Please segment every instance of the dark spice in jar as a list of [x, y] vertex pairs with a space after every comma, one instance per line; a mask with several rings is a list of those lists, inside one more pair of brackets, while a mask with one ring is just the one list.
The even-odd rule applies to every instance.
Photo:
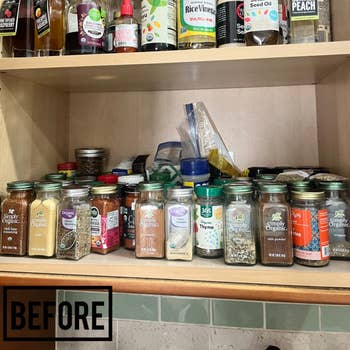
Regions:
[[124, 212], [123, 218], [124, 230], [124, 245], [126, 249], [135, 250], [136, 244], [136, 229], [135, 224], [136, 222], [135, 217], [136, 207], [136, 203], [140, 198], [140, 192], [136, 186], [127, 186], [125, 190], [125, 199], [123, 208]]
[[77, 175], [86, 176], [95, 176], [99, 175], [103, 173], [107, 154], [106, 150], [103, 148], [81, 148], [75, 150], [75, 153], [77, 165]]

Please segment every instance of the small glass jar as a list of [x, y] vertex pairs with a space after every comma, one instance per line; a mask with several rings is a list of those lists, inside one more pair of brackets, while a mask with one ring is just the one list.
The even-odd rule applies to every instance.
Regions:
[[90, 175], [95, 176], [99, 175], [103, 173], [106, 159], [106, 150], [103, 148], [81, 148], [75, 150], [75, 153], [77, 165], [77, 175], [82, 176], [88, 176]]
[[60, 259], [68, 259], [77, 260], [90, 253], [91, 247], [91, 208], [88, 196], [89, 196], [89, 188], [73, 185], [67, 187], [62, 190], [62, 200], [60, 206], [56, 244], [56, 256]]
[[57, 221], [58, 207], [60, 200], [60, 194], [61, 184], [57, 182], [40, 182], [35, 185], [36, 195], [36, 199], [31, 203], [30, 208], [29, 240], [28, 247], [28, 255], [33, 256], [52, 257], [55, 253], [55, 245], [57, 230]]
[[91, 246], [91, 250], [97, 253], [106, 254], [119, 248], [120, 246], [119, 223], [119, 218], [120, 202], [116, 197], [117, 185], [100, 185], [91, 188], [92, 195], [91, 206], [91, 237], [92, 241]]
[[206, 258], [217, 258], [223, 256], [224, 251], [223, 238], [223, 199], [222, 197], [223, 191], [222, 187], [214, 186], [200, 186], [195, 188], [195, 192], [197, 199], [195, 209], [195, 229], [196, 236], [195, 240], [196, 254], [201, 257]]
[[291, 197], [292, 197], [291, 193], [294, 191], [295, 192], [309, 192], [312, 190], [313, 186], [311, 182], [309, 181], [296, 181], [287, 184], [288, 188], [288, 201], [291, 202]]
[[252, 197], [253, 189], [251, 185], [238, 185], [232, 184], [224, 186], [225, 201], [224, 214], [224, 258], [226, 264], [241, 265], [255, 265], [257, 260], [256, 251], [255, 222], [255, 207]]
[[164, 220], [164, 204], [163, 185], [158, 182], [150, 182], [148, 183], [143, 183], [139, 185], [140, 193], [140, 199], [136, 204], [136, 257], [141, 258], [164, 258], [164, 245], [165, 241]]
[[29, 205], [34, 199], [33, 182], [21, 181], [15, 181], [7, 184], [8, 195], [1, 204], [1, 235], [0, 240], [1, 244], [0, 249], [1, 254], [6, 255], [17, 255], [22, 256], [27, 254], [27, 247], [29, 215]]
[[64, 173], [50, 173], [45, 176], [45, 179], [48, 181], [65, 180], [67, 177], [68, 176]]
[[265, 184], [260, 187], [260, 197], [258, 207], [258, 226], [260, 245], [261, 262], [263, 265], [292, 266], [293, 262], [292, 228], [290, 214], [290, 208], [286, 200], [287, 186], [284, 184], [279, 184]]
[[320, 182], [319, 186], [321, 190], [325, 191], [326, 201], [326, 205], [328, 212], [329, 243], [330, 249], [330, 255], [331, 259], [350, 259], [350, 204], [347, 192], [348, 187], [346, 183], [342, 182]]
[[325, 192], [292, 192], [292, 217], [293, 237], [295, 261], [299, 264], [309, 266], [314, 266], [318, 267], [327, 265], [330, 259], [329, 252], [329, 241], [328, 220], [328, 216], [325, 199]]
[[174, 187], [168, 189], [167, 196], [168, 199], [165, 205], [166, 245], [166, 259], [171, 260], [180, 260], [191, 261], [193, 257], [193, 214], [194, 210], [193, 203], [193, 189], [191, 188]]

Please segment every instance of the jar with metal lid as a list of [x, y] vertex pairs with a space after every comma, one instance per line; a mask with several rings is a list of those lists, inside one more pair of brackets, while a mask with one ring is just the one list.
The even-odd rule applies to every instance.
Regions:
[[260, 244], [260, 249], [261, 263], [265, 265], [289, 266], [293, 264], [293, 255], [292, 228], [290, 214], [290, 208], [286, 199], [287, 187], [285, 184], [265, 184], [260, 187], [260, 197], [258, 207], [258, 228]]
[[288, 184], [288, 188], [290, 192], [294, 191], [295, 192], [310, 192], [312, 189], [312, 183], [309, 181], [296, 181]]
[[77, 165], [77, 175], [87, 176], [91, 175], [96, 176], [101, 174], [104, 172], [104, 168], [107, 155], [106, 149], [102, 148], [80, 148], [75, 150], [75, 153]]
[[25, 181], [15, 181], [7, 184], [7, 189], [8, 195], [1, 204], [1, 235], [0, 240], [1, 244], [0, 249], [1, 254], [6, 255], [17, 255], [22, 256], [27, 254], [27, 247], [29, 216], [29, 205], [34, 199], [33, 182]]
[[164, 220], [164, 202], [163, 187], [162, 183], [156, 182], [146, 182], [139, 185], [140, 193], [140, 199], [136, 204], [136, 257], [141, 258], [164, 258], [164, 245], [165, 241]]
[[167, 201], [165, 205], [165, 220], [166, 242], [166, 258], [169, 260], [180, 260], [191, 261], [193, 257], [193, 214], [194, 210], [193, 203], [193, 188], [174, 187], [168, 189], [167, 196]]
[[88, 197], [89, 193], [89, 188], [81, 186], [73, 185], [67, 187], [62, 190], [62, 198], [60, 206], [58, 225], [58, 230], [56, 242], [56, 256], [60, 259], [70, 259], [77, 260], [90, 253], [91, 247], [91, 209], [90, 202]]
[[120, 203], [116, 196], [117, 186], [115, 185], [101, 185], [92, 187], [91, 191], [92, 195], [91, 206], [91, 250], [97, 253], [106, 254], [119, 248], [120, 246], [119, 223], [119, 217]]
[[195, 188], [197, 199], [195, 207], [195, 225], [194, 229], [196, 235], [195, 240], [196, 254], [201, 257], [206, 258], [217, 258], [223, 256], [224, 251], [223, 236], [223, 191], [222, 187], [214, 186], [201, 186]]
[[55, 182], [60, 183], [62, 187], [66, 187], [74, 184], [74, 183], [73, 179], [66, 179], [62, 180], [53, 180], [53, 182]]
[[45, 176], [45, 179], [48, 181], [65, 180], [67, 177], [68, 176], [64, 173], [50, 173]]
[[292, 218], [293, 238], [295, 262], [302, 265], [311, 266], [324, 266], [328, 264], [330, 259], [329, 246], [328, 216], [325, 199], [325, 193], [322, 191], [315, 192], [292, 192]]
[[58, 208], [60, 200], [60, 192], [62, 185], [58, 182], [40, 182], [35, 185], [36, 199], [30, 204], [30, 216], [28, 250], [28, 255], [33, 256], [52, 257], [55, 253], [55, 246], [57, 231], [57, 226]]
[[329, 236], [330, 256], [331, 259], [350, 259], [350, 203], [347, 194], [348, 185], [344, 182], [319, 182], [319, 188], [325, 192], [326, 200], [326, 207], [328, 211], [328, 222]]
[[224, 258], [226, 264], [243, 265], [255, 265], [257, 260], [256, 251], [255, 222], [255, 209], [253, 199], [252, 200], [253, 189], [251, 185], [242, 185], [230, 184], [224, 186], [225, 203], [224, 210]]

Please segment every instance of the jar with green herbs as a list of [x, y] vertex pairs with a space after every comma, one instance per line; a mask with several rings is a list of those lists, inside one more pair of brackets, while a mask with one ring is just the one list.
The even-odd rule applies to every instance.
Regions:
[[82, 176], [96, 176], [101, 174], [104, 172], [104, 168], [107, 156], [107, 151], [103, 148], [80, 148], [75, 150], [76, 161], [77, 165], [77, 175]]
[[195, 188], [195, 193], [197, 197], [195, 208], [195, 241], [196, 253], [199, 257], [208, 258], [217, 258], [223, 256], [224, 251], [223, 236], [223, 191], [222, 187], [214, 186], [200, 186]]
[[329, 246], [328, 215], [326, 206], [325, 195], [324, 191], [315, 191], [311, 192], [292, 192], [292, 200], [291, 205], [293, 238], [294, 248], [295, 262], [302, 265], [319, 267], [327, 265], [330, 259]]
[[89, 189], [85, 187], [74, 185], [63, 188], [62, 193], [62, 200], [60, 206], [58, 225], [58, 230], [56, 244], [56, 256], [60, 259], [68, 259], [77, 260], [90, 253], [91, 247], [91, 208], [88, 196], [89, 196]]
[[259, 220], [258, 225], [260, 244], [261, 263], [265, 265], [289, 266], [293, 264], [293, 254], [292, 231], [290, 212], [290, 208], [286, 198], [287, 190], [287, 186], [284, 184], [279, 184], [266, 184], [260, 187], [260, 197], [258, 207], [258, 214]]
[[347, 184], [343, 182], [319, 182], [319, 188], [325, 192], [326, 200], [326, 207], [328, 211], [328, 221], [329, 237], [330, 255], [331, 259], [350, 259], [350, 203], [347, 194]]
[[226, 264], [241, 265], [252, 265], [256, 264], [256, 253], [255, 220], [255, 209], [252, 197], [253, 189], [251, 185], [238, 185], [232, 184], [224, 186], [225, 203], [224, 212], [224, 258]]

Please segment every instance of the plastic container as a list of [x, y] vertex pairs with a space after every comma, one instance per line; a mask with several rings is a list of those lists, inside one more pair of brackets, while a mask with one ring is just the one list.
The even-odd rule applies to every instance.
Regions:
[[192, 187], [203, 186], [208, 185], [210, 176], [209, 165], [207, 158], [188, 158], [181, 160], [181, 172], [183, 181], [183, 185], [187, 187]]

